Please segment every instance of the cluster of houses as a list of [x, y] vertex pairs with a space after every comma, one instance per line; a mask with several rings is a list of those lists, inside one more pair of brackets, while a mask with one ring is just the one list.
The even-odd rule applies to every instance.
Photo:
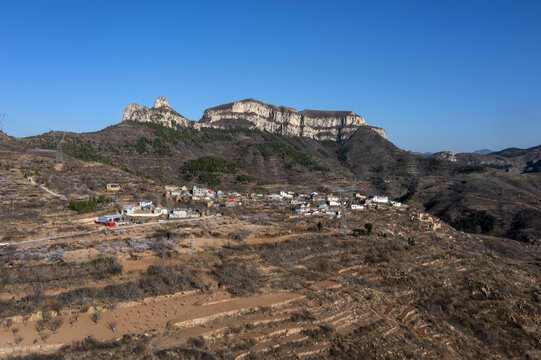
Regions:
[[399, 202], [390, 200], [385, 196], [365, 196], [358, 193], [354, 195], [352, 200], [345, 201], [341, 201], [339, 196], [333, 195], [320, 196], [320, 194], [313, 192], [307, 200], [299, 202], [295, 206], [295, 211], [300, 214], [305, 215], [316, 215], [320, 214], [324, 215], [341, 216], [341, 209], [346, 208], [353, 211], [362, 210], [369, 206], [372, 207], [376, 207], [384, 205], [388, 205], [394, 207], [402, 207], [407, 208], [407, 205], [404, 205]]
[[165, 194], [166, 198], [171, 198], [179, 202], [183, 202], [189, 200], [203, 202], [208, 207], [219, 205], [223, 202], [223, 206], [230, 207], [241, 205], [242, 195], [236, 192], [229, 192], [217, 191], [207, 188], [202, 188], [195, 186], [191, 188], [184, 186], [165, 186]]
[[[178, 186], [165, 186], [165, 198], [181, 203], [195, 202], [202, 207], [224, 207], [228, 208], [239, 206], [246, 202], [254, 202], [263, 201], [277, 203], [277, 206], [289, 207], [293, 205], [296, 212], [303, 215], [323, 215], [340, 216], [346, 208], [353, 211], [362, 210], [368, 207], [390, 206], [395, 207], [408, 207], [396, 201], [391, 201], [385, 196], [365, 196], [359, 193], [352, 193], [349, 200], [343, 201], [340, 196], [331, 194], [321, 194], [314, 192], [306, 194], [282, 191], [268, 195], [258, 194], [242, 194], [234, 192], [215, 191], [209, 188]], [[191, 208], [183, 207], [175, 207], [168, 209], [160, 205], [154, 205], [152, 201], [127, 202], [123, 205], [120, 214], [101, 216], [97, 223], [114, 222], [118, 224], [128, 223], [145, 218], [161, 218], [166, 217], [170, 219], [190, 218], [199, 217], [202, 213], [198, 205]], [[107, 186], [110, 191], [119, 191], [120, 185], [112, 183]]]

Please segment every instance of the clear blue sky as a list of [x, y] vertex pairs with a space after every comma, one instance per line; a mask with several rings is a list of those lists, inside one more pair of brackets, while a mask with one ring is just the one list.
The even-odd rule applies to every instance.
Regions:
[[134, 102], [151, 107], [157, 96], [166, 96], [174, 109], [191, 119], [198, 120], [206, 107], [251, 97], [270, 103], [304, 109], [352, 110], [365, 117], [369, 124], [386, 128], [391, 141], [402, 148], [418, 151], [471, 151], [486, 147], [496, 150], [510, 146], [527, 147], [541, 144], [541, 1], [278, 1], [253, 2], [223, 1], [20, 1], [0, 1], [0, 113], [10, 114], [4, 131], [15, 136], [26, 136], [50, 130], [94, 131], [121, 121], [125, 106]]

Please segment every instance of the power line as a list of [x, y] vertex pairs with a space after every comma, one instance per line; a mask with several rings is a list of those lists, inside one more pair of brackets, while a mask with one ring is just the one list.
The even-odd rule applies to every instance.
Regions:
[[6, 121], [8, 114], [0, 114], [0, 132], [3, 132], [3, 123], [5, 119]]
[[[348, 218], [349, 212], [347, 207], [351, 205], [353, 196], [353, 192], [357, 190], [356, 185], [356, 180], [354, 179], [351, 186], [345, 188], [341, 188], [337, 186], [334, 188], [339, 195], [339, 199], [342, 204], [341, 206], [342, 210], [341, 219], [341, 227], [344, 234], [348, 234]], [[347, 201], [343, 202], [342, 195], [345, 192], [347, 195]]]
[[63, 155], [61, 145], [65, 137], [65, 133], [62, 133], [62, 137], [58, 139], [57, 140], [55, 135], [56, 145], [56, 164], [62, 164], [63, 162]]
[[26, 137], [31, 136], [42, 133], [45, 131], [42, 129], [39, 130], [35, 129], [30, 129], [24, 126], [20, 123], [16, 122], [10, 117], [6, 114], [0, 114], [0, 120], [3, 120], [0, 125], [3, 132], [7, 135], [15, 137]]

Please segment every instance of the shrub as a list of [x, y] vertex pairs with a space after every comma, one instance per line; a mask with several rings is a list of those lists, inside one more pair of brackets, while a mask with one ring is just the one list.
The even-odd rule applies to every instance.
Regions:
[[478, 173], [482, 173], [488, 170], [487, 169], [487, 168], [483, 166], [465, 165], [467, 166], [463, 166], [457, 167], [456, 171], [459, 173], [463, 174]]
[[406, 203], [410, 201], [413, 197], [415, 195], [415, 191], [408, 191], [408, 192], [396, 200], [402, 203]]
[[470, 210], [466, 215], [454, 219], [450, 224], [456, 229], [462, 231], [478, 233], [489, 233], [493, 231], [496, 222], [496, 218], [483, 210], [479, 211], [474, 210]]
[[370, 234], [371, 233], [373, 228], [373, 224], [371, 223], [366, 223], [365, 226], [364, 226], [368, 234]]
[[341, 147], [337, 152], [337, 156], [339, 160], [344, 161], [348, 160], [347, 159], [347, 153], [349, 152], [349, 148], [345, 147]]
[[99, 311], [95, 311], [97, 312], [94, 312], [91, 316], [92, 321], [97, 324], [101, 318], [101, 313]]
[[95, 210], [98, 204], [104, 204], [112, 202], [113, 199], [102, 196], [98, 198], [94, 198], [87, 200], [78, 201], [72, 200], [69, 203], [68, 208], [71, 210], [79, 212], [77, 213], [82, 213], [91, 212]]
[[281, 140], [279, 136], [275, 134], [265, 133], [261, 133], [265, 141], [262, 143], [257, 144], [257, 148], [265, 160], [267, 160], [273, 155], [278, 155], [289, 158], [292, 163], [301, 165], [306, 166], [314, 165], [314, 161], [312, 160], [310, 156], [303, 152], [297, 150], [293, 147], [287, 144]]
[[234, 164], [224, 159], [218, 157], [210, 156], [204, 156], [194, 160], [189, 160], [184, 163], [181, 169], [183, 173], [215, 172], [222, 173], [235, 173], [237, 170], [237, 166]]
[[259, 180], [258, 179], [252, 176], [245, 174], [240, 174], [242, 175], [238, 175], [236, 179], [236, 182], [240, 183], [244, 183], [253, 182], [257, 180]]
[[259, 288], [257, 281], [259, 274], [255, 268], [248, 267], [242, 264], [230, 261], [225, 261], [218, 269], [218, 278], [221, 285], [226, 285], [230, 293], [235, 296], [241, 296], [257, 292]]
[[213, 173], [208, 174], [204, 173], [206, 174], [200, 174], [199, 177], [199, 182], [203, 183], [209, 186], [216, 186], [221, 184], [222, 183], [221, 176], [217, 174], [211, 174]]
[[142, 154], [146, 152], [147, 148], [147, 144], [150, 144], [150, 140], [147, 138], [143, 136], [139, 138], [135, 145], [136, 151], [140, 154]]

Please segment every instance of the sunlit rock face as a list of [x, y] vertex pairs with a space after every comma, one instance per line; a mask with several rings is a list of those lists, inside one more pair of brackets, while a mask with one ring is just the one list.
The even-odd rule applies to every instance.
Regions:
[[144, 107], [134, 103], [127, 106], [123, 116], [123, 121], [150, 122], [173, 128], [180, 126], [189, 126], [190, 122], [189, 120], [172, 109], [165, 97], [159, 97], [152, 108]]
[[289, 107], [271, 105], [252, 99], [244, 100], [218, 106], [206, 110], [199, 126], [226, 127], [231, 120], [243, 120], [252, 124], [255, 128], [284, 135], [306, 137], [321, 140], [339, 140], [349, 136], [360, 126], [366, 125], [365, 119], [351, 111], [330, 111], [308, 110], [298, 111]]
[[[305, 137], [320, 140], [330, 140], [337, 141], [347, 138], [361, 126], [366, 126], [366, 121], [360, 116], [351, 111], [333, 111], [307, 110], [299, 111], [289, 107], [266, 104], [253, 99], [247, 99], [210, 108], [205, 111], [202, 119], [198, 122], [189, 120], [172, 109], [165, 97], [161, 97], [156, 100], [154, 108], [142, 107], [137, 104], [128, 105], [124, 113], [123, 121], [151, 122], [174, 128], [180, 126], [223, 128], [238, 126], [248, 127], [289, 136]], [[370, 127], [383, 137], [387, 138], [385, 131], [380, 128]]]

